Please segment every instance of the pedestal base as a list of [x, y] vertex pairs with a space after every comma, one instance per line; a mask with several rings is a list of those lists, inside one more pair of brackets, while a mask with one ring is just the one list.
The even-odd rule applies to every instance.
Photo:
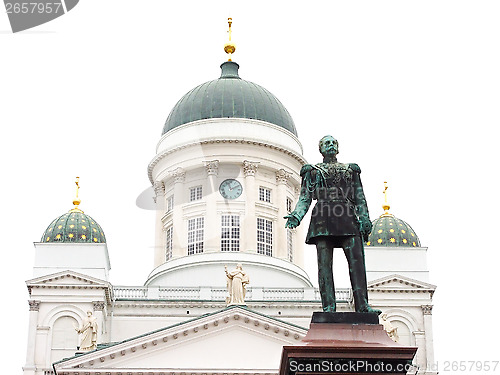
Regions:
[[342, 374], [346, 373], [355, 374], [405, 374], [412, 369], [411, 362], [418, 348], [412, 347], [405, 347], [392, 341], [378, 321], [377, 315], [369, 313], [314, 313], [310, 328], [301, 345], [283, 347], [280, 369], [279, 375], [314, 374]]

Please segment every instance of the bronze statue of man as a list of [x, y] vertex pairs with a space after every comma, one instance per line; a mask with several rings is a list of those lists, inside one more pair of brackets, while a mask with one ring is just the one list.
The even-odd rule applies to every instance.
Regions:
[[369, 307], [368, 300], [363, 241], [367, 239], [372, 227], [360, 178], [361, 170], [357, 164], [345, 164], [337, 162], [338, 146], [338, 141], [328, 134], [319, 141], [319, 150], [323, 157], [323, 162], [315, 165], [305, 164], [300, 171], [302, 179], [301, 193], [294, 211], [285, 217], [287, 229], [297, 227], [308, 210], [313, 199], [318, 201], [312, 211], [310, 224], [306, 239], [306, 244], [315, 244], [317, 249], [319, 287], [321, 296], [323, 311], [328, 312], [336, 312], [336, 302], [332, 266], [334, 247], [342, 247], [348, 262], [356, 312], [372, 312], [380, 314], [380, 310]]

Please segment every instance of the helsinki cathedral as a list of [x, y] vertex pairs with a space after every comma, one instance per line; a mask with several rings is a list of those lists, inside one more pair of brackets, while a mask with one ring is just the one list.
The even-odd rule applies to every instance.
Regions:
[[[305, 161], [298, 133], [306, 130], [295, 124], [288, 111], [274, 95], [263, 87], [240, 76], [239, 65], [230, 59], [235, 48], [231, 41], [224, 46], [230, 58], [220, 65], [220, 76], [195, 87], [180, 98], [171, 111], [161, 131], [155, 154], [148, 166], [148, 177], [155, 193], [156, 215], [154, 267], [142, 286], [114, 286], [109, 277], [110, 264], [105, 232], [91, 212], [84, 212], [77, 195], [71, 209], [55, 219], [47, 217], [48, 225], [35, 246], [33, 277], [26, 282], [29, 312], [27, 354], [23, 370], [25, 375], [122, 374], [174, 375], [277, 374], [283, 345], [297, 345], [307, 332], [313, 312], [322, 310], [319, 292], [304, 269], [304, 223], [298, 229], [286, 229], [284, 217], [294, 208], [299, 195], [301, 182], [299, 172]], [[373, 222], [373, 230], [364, 246], [370, 305], [383, 311], [381, 321], [392, 339], [404, 345], [418, 347], [413, 367], [421, 374], [430, 374], [433, 362], [432, 299], [436, 286], [430, 284], [426, 259], [426, 250], [409, 224], [393, 215], [387, 201]], [[338, 311], [353, 311], [352, 290], [337, 288]]]

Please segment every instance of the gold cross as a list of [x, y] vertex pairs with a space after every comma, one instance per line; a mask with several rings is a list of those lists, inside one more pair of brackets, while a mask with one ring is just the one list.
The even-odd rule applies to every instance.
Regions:
[[79, 177], [76, 177], [76, 182], [75, 182], [77, 187], [76, 192], [76, 197], [78, 200], [79, 187], [80, 189], [79, 182]]

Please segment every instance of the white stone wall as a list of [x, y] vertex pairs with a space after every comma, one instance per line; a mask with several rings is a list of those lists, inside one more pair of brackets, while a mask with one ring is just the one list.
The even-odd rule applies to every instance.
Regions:
[[373, 246], [365, 246], [365, 253], [367, 280], [371, 281], [397, 273], [399, 275], [425, 282], [429, 282], [429, 273], [427, 265], [427, 247], [395, 247]]
[[39, 243], [34, 243], [35, 251], [35, 262], [33, 270], [33, 277], [37, 277], [55, 273], [71, 269], [80, 273], [103, 280], [109, 280], [110, 261], [106, 243]]

